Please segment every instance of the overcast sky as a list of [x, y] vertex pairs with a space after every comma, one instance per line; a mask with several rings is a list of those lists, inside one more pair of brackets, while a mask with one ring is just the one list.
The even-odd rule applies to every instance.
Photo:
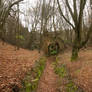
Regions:
[[20, 13], [20, 19], [21, 19], [24, 26], [26, 25], [27, 26], [25, 22], [26, 18], [25, 20], [26, 17], [24, 16], [27, 15], [27, 10], [30, 8], [35, 6], [37, 1], [38, 0], [24, 0], [24, 1], [20, 3], [20, 11], [24, 13], [25, 14]]
[[[20, 9], [24, 14], [20, 13], [20, 19], [21, 19], [22, 23], [24, 26], [27, 26], [30, 29], [31, 25], [30, 23], [27, 25], [27, 22], [25, 22], [27, 20], [27, 16], [24, 16], [27, 15], [28, 12], [27, 12], [29, 8], [31, 8], [31, 7], [35, 7], [36, 4], [38, 0], [24, 0], [23, 2], [20, 3]], [[86, 7], [86, 10], [89, 10], [87, 9], [88, 7]], [[69, 0], [72, 1], [72, 0]], [[29, 20], [30, 20], [30, 17]], [[24, 14], [26, 14], [24, 15]], [[88, 0], [89, 1], [89, 0]], [[72, 7], [71, 7], [72, 8]]]

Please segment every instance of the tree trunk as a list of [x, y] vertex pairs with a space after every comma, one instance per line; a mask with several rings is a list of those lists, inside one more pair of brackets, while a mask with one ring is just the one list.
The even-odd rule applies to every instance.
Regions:
[[79, 50], [77, 46], [75, 45], [74, 45], [72, 50], [72, 54], [71, 61], [73, 61], [77, 59], [78, 58], [78, 54]]
[[5, 41], [5, 31], [3, 25], [0, 25], [0, 38], [2, 41], [2, 45], [4, 45]]
[[80, 49], [81, 43], [81, 29], [77, 27], [77, 29], [75, 31], [75, 39], [73, 44], [72, 53], [71, 61], [73, 61], [77, 59], [78, 57], [78, 53]]

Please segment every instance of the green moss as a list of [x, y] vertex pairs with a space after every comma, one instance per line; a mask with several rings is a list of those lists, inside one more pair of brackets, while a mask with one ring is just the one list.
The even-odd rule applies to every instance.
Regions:
[[59, 75], [61, 77], [65, 77], [66, 76], [66, 72], [65, 65], [60, 65], [55, 68], [55, 73]]
[[57, 53], [57, 51], [56, 50], [52, 50], [51, 53], [51, 55], [56, 55]]
[[25, 90], [26, 92], [30, 92], [31, 88], [31, 86], [32, 84], [28, 82], [25, 82]]
[[71, 81], [66, 85], [66, 92], [77, 92], [78, 90], [77, 86]]
[[65, 77], [66, 75], [66, 69], [64, 64], [59, 64], [59, 59], [60, 58], [56, 57], [56, 61], [53, 63], [54, 67], [54, 69], [55, 73], [59, 75], [61, 77]]

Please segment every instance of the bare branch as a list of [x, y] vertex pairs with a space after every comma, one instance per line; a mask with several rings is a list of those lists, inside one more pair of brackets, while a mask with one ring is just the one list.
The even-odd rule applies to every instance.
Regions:
[[77, 12], [76, 1], [77, 0], [73, 0], [73, 4], [74, 10], [74, 17], [75, 15], [74, 19], [77, 25], [78, 20], [77, 16], [78, 16]]
[[72, 18], [75, 23], [75, 20], [74, 15], [70, 6], [68, 0], [66, 0], [66, 4], [72, 17]]
[[59, 2], [59, 0], [57, 0], [59, 11], [60, 15], [64, 18], [67, 23], [72, 26], [73, 29], [75, 29], [74, 25], [65, 17], [61, 9]]

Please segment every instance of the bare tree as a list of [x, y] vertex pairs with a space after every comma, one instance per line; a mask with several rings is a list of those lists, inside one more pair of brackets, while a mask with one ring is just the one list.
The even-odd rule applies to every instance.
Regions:
[[[61, 8], [59, 0], [57, 0], [59, 11], [60, 14], [69, 25], [72, 26], [72, 27], [75, 31], [75, 39], [73, 45], [72, 54], [72, 58], [70, 59], [74, 60], [78, 58], [78, 53], [81, 48], [88, 42], [89, 36], [91, 32], [91, 30], [88, 31], [87, 36], [85, 39], [85, 41], [82, 41], [81, 36], [82, 25], [83, 17], [83, 13], [87, 0], [79, 0], [79, 5], [80, 7], [78, 11], [77, 7], [78, 5], [77, 0], [73, 0], [73, 4], [72, 8], [71, 8], [68, 0], [65, 0], [66, 8], [67, 6], [70, 16], [71, 14], [72, 20], [74, 22], [70, 22], [63, 13], [62, 9]], [[72, 9], [73, 7], [73, 11]]]
[[10, 1], [4, 0], [5, 1], [1, 0], [0, 1], [0, 35], [1, 39], [4, 39], [4, 34], [5, 30], [4, 32], [4, 26], [6, 22], [6, 18], [7, 19], [9, 15], [11, 10], [12, 10], [12, 7], [22, 1], [24, 0], [13, 0], [15, 1], [8, 0]]

